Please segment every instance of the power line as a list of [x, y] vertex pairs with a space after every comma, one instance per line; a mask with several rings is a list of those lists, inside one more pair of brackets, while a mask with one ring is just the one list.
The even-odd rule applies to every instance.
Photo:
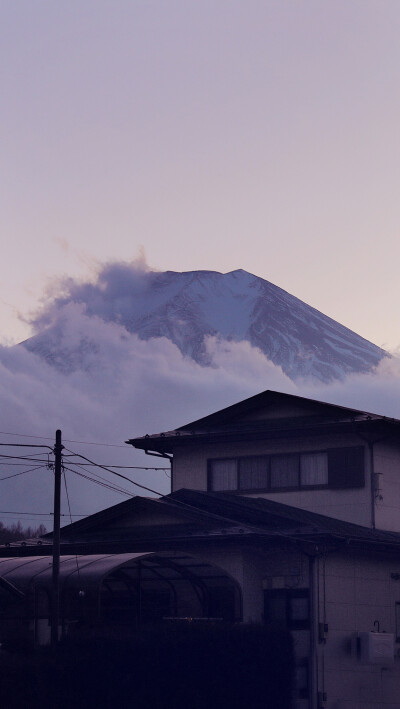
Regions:
[[[131, 469], [135, 470], [158, 471], [162, 471], [164, 472], [170, 469], [167, 467], [158, 467], [138, 466], [116, 465], [112, 464], [108, 464], [105, 466], [103, 464], [95, 463], [89, 462], [91, 463], [81, 463], [81, 465], [87, 466], [104, 467], [119, 469]], [[0, 454], [0, 465], [23, 465], [23, 463], [7, 463], [2, 460], [22, 460], [32, 462], [43, 462], [46, 466], [49, 460], [42, 460], [29, 456], [16, 456]], [[75, 453], [70, 456], [63, 456], [64, 458], [75, 457], [80, 455]]]
[[[107, 466], [98, 463], [92, 462], [82, 463], [81, 465], [100, 467], [102, 467], [106, 469], [110, 468], [123, 469], [128, 469], [156, 471], [167, 471], [170, 469], [167, 467], [160, 467], [138, 466], [134, 466], [107, 464]], [[39, 460], [33, 456], [37, 455], [41, 455], [39, 453], [37, 454], [32, 454], [32, 456], [17, 456], [4, 454], [0, 454], [0, 465], [2, 464], [2, 460], [24, 460], [34, 462], [42, 462], [47, 464], [48, 460]], [[89, 460], [77, 453], [72, 453], [72, 456], [63, 456], [64, 458], [75, 457], [80, 457]]]
[[[4, 466], [13, 467], [21, 467], [26, 466], [26, 463], [13, 463], [7, 462], [0, 460], [0, 468]], [[42, 462], [44, 465], [44, 461], [37, 460], [36, 462]], [[32, 459], [32, 462], [34, 462], [34, 459]], [[47, 467], [47, 462], [45, 464]]]
[[[48, 522], [50, 521], [47, 517], [46, 515], [41, 515], [37, 517], [26, 517], [25, 516], [24, 521], [33, 521], [35, 522], [39, 520], [44, 520], [44, 522]], [[16, 520], [21, 521], [19, 516], [8, 517], [7, 522], [8, 522], [12, 520]], [[24, 540], [14, 540], [20, 542]]]
[[[24, 515], [32, 515], [42, 517], [53, 517], [53, 512], [47, 513], [25, 512], [11, 511], [1, 511], [0, 509], [0, 514]], [[89, 515], [81, 514], [74, 514], [73, 517], [85, 517]], [[59, 516], [65, 517], [69, 517], [71, 515], [64, 513], [63, 513]]]
[[[70, 501], [67, 483], [67, 480], [65, 470], [64, 471], [63, 477], [64, 479], [64, 483], [66, 494], [67, 499], [70, 518], [70, 524], [72, 524], [72, 517]], [[75, 556], [77, 572], [78, 579], [80, 584], [80, 570], [78, 560], [78, 556], [76, 552]]]
[[[84, 441], [69, 439], [65, 439], [64, 438], [65, 442], [70, 442], [88, 445], [95, 445], [109, 447], [116, 447], [123, 448], [127, 451], [127, 446], [125, 445], [117, 444], [103, 443], [88, 441]], [[52, 437], [46, 436], [40, 436], [32, 435], [17, 433], [6, 432], [0, 431], [0, 434], [4, 435], [17, 436], [24, 438], [30, 438], [44, 440], [53, 440]]]
[[81, 477], [108, 489], [121, 494], [124, 494], [130, 497], [135, 497], [134, 493], [125, 492], [113, 486], [100, 481], [75, 470], [71, 468], [64, 466], [65, 469]]
[[0, 464], [2, 461], [2, 459], [10, 460], [24, 460], [32, 462], [39, 462], [46, 463], [49, 461], [47, 460], [39, 459], [32, 456], [33, 457], [24, 456], [20, 456], [6, 455], [0, 454]]
[[[167, 467], [157, 467], [139, 466], [117, 465], [107, 464], [107, 468], [126, 469], [151, 470], [152, 471], [167, 471], [170, 469]], [[102, 464], [97, 463], [81, 463], [81, 465], [88, 466], [98, 466]], [[71, 456], [64, 456], [64, 458], [74, 457], [80, 454], [74, 454]]]
[[30, 472], [40, 469], [44, 468], [46, 466], [41, 465], [40, 466], [36, 466], [27, 470], [23, 471], [7, 476], [0, 478], [0, 481], [5, 480], [16, 477], [17, 476], [23, 475]]
[[[103, 481], [104, 482], [109, 486], [116, 491], [123, 492], [124, 494], [131, 495], [132, 493], [119, 485], [114, 485], [107, 479], [92, 471], [90, 471], [90, 474], [96, 478]], [[81, 463], [74, 462], [70, 464], [76, 467], [81, 468], [82, 468], [82, 464]], [[83, 468], [84, 473], [88, 473], [89, 472], [84, 469], [86, 468]], [[63, 467], [66, 469], [65, 464]], [[89, 477], [88, 475], [88, 479], [90, 479]]]
[[4, 442], [0, 443], [0, 446], [12, 447], [16, 447], [39, 448], [48, 448], [52, 451], [54, 449], [50, 446], [46, 445], [31, 444], [3, 443]]
[[68, 449], [65, 449], [70, 453], [71, 453], [96, 466], [114, 475], [126, 480], [131, 483], [140, 488], [157, 495], [162, 497], [162, 493], [161, 493], [141, 484], [138, 483], [125, 476], [120, 473], [118, 473], [103, 465], [98, 464], [84, 456], [80, 454], [74, 452]]

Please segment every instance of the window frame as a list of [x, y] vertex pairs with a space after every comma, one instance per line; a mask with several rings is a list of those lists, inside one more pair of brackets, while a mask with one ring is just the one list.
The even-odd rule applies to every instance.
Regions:
[[[301, 630], [309, 630], [311, 626], [311, 615], [310, 594], [308, 588], [286, 588], [274, 589], [264, 589], [264, 624], [267, 625], [274, 624], [274, 619], [266, 616], [266, 607], [268, 599], [279, 598], [283, 600], [285, 604], [285, 629], [291, 632]], [[296, 598], [307, 599], [307, 617], [303, 619], [293, 619], [292, 612], [291, 601]], [[279, 620], [275, 622], [279, 624]]]
[[[349, 446], [332, 449], [330, 448], [314, 450], [314, 449], [297, 452], [265, 454], [243, 456], [227, 456], [207, 458], [207, 490], [213, 492], [228, 492], [234, 494], [252, 493], [256, 492], [265, 493], [271, 493], [310, 490], [337, 489], [352, 489], [365, 487], [365, 459], [363, 466], [363, 484], [350, 485], [339, 487], [332, 483], [329, 467], [330, 461], [330, 451], [336, 451], [338, 452], [350, 449], [362, 448], [365, 450], [363, 446]], [[324, 454], [327, 456], [328, 473], [327, 483], [307, 485], [301, 483], [301, 455]], [[298, 458], [297, 485], [277, 487], [271, 485], [271, 460], [282, 456], [292, 456]], [[240, 461], [243, 460], [255, 459], [256, 458], [264, 458], [268, 461], [267, 480], [267, 487], [241, 487], [240, 474]], [[232, 460], [236, 461], [236, 468], [237, 488], [228, 490], [213, 490], [212, 483], [212, 465], [214, 461], [222, 461], [225, 460]]]

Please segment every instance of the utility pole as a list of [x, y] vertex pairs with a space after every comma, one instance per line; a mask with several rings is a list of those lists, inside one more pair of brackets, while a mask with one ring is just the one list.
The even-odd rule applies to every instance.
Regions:
[[53, 553], [52, 576], [52, 608], [51, 631], [51, 643], [52, 647], [56, 646], [58, 642], [59, 610], [59, 578], [60, 556], [60, 512], [61, 490], [62, 454], [63, 447], [61, 441], [61, 430], [57, 430], [56, 433], [55, 445], [53, 450], [55, 459], [54, 468], [55, 483], [54, 486], [54, 516], [53, 539]]

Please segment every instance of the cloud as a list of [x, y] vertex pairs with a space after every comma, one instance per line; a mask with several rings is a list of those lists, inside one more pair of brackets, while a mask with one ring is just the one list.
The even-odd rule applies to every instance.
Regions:
[[[86, 313], [84, 306], [71, 303], [62, 308], [62, 327], [53, 334], [64, 359], [79, 357], [79, 365], [67, 373], [59, 370], [21, 345], [12, 348], [0, 347], [0, 393], [2, 400], [0, 415], [0, 431], [50, 437], [61, 427], [64, 439], [105, 442], [123, 446], [127, 438], [170, 429], [260, 391], [260, 381], [273, 388], [295, 391], [293, 383], [258, 351], [245, 342], [232, 344], [210, 337], [206, 344], [211, 361], [211, 367], [203, 367], [183, 356], [177, 347], [166, 338], [143, 341], [122, 326]], [[48, 470], [2, 481], [3, 499], [7, 499], [7, 509], [36, 511], [51, 510], [52, 473]], [[150, 458], [127, 446], [123, 448], [90, 447], [70, 443], [68, 447], [105, 464], [160, 466], [160, 459]], [[73, 513], [87, 513], [125, 499], [71, 475]], [[128, 471], [139, 482], [163, 493], [169, 492], [169, 482], [164, 473]], [[2, 464], [0, 471], [1, 478], [9, 473], [10, 468]], [[1, 434], [1, 441], [20, 440]], [[135, 492], [139, 491], [125, 482], [123, 486]]]
[[28, 320], [35, 332], [40, 332], [46, 327], [59, 321], [62, 316], [64, 307], [70, 304], [81, 305], [89, 316], [97, 316], [106, 321], [119, 322], [129, 327], [129, 323], [132, 318], [132, 313], [136, 312], [138, 297], [146, 294], [151, 287], [155, 272], [146, 265], [144, 251], [141, 251], [136, 259], [130, 263], [116, 262], [105, 264], [98, 264], [91, 280], [82, 281], [67, 277], [53, 281], [46, 289], [39, 309], [30, 316]]
[[[205, 343], [210, 366], [202, 366], [186, 356], [167, 338], [156, 338], [145, 341], [128, 331], [123, 322], [115, 322], [116, 306], [126, 318], [136, 293], [148, 287], [151, 272], [124, 264], [113, 264], [104, 268], [95, 284], [69, 282], [66, 288], [38, 314], [35, 322], [38, 330], [51, 323], [56, 325], [52, 331], [62, 362], [73, 361], [73, 367], [55, 367], [21, 345], [14, 347], [0, 347], [0, 429], [2, 442], [32, 442], [53, 445], [55, 430], [61, 428], [68, 454], [76, 451], [103, 464], [162, 466], [163, 460], [148, 457], [123, 443], [128, 438], [171, 429], [267, 389], [271, 389], [362, 409], [400, 418], [400, 358], [384, 359], [373, 373], [349, 377], [346, 381], [327, 385], [305, 381], [293, 382], [259, 350], [246, 342], [229, 342], [216, 337], [207, 337]], [[52, 506], [53, 473], [45, 468], [1, 482], [3, 509], [50, 513]], [[67, 472], [73, 514], [87, 514], [127, 498]], [[131, 470], [121, 472], [162, 493], [169, 492], [169, 481], [164, 472]], [[132, 491], [142, 493], [127, 483], [96, 469], [74, 467], [85, 475], [89, 470]], [[0, 478], [25, 469], [6, 465], [3, 459], [0, 469]], [[25, 439], [9, 435], [17, 434], [49, 437], [49, 440]], [[115, 447], [78, 444], [74, 441], [108, 443]], [[3, 449], [2, 453], [15, 454], [16, 449]], [[66, 458], [68, 467], [78, 459]], [[40, 452], [34, 449], [29, 454]]]

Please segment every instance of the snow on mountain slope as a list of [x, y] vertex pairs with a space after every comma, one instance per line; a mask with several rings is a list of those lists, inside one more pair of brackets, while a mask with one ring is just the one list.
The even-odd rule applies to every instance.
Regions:
[[66, 295], [57, 299], [41, 314], [36, 323], [39, 333], [24, 343], [26, 348], [40, 355], [65, 372], [80, 368], [85, 352], [96, 353], [96, 343], [81, 333], [73, 333], [68, 351], [60, 351], [58, 334], [63, 326], [63, 309], [72, 303], [83, 307], [87, 315], [98, 317], [107, 322], [116, 322], [145, 340], [157, 337], [166, 337], [178, 346], [183, 354], [204, 365], [210, 364], [204, 340], [209, 335], [235, 341], [246, 340], [259, 349], [291, 378], [310, 377], [326, 382], [343, 378], [349, 373], [370, 371], [388, 353], [268, 281], [241, 270], [223, 274], [211, 271], [172, 272], [139, 272], [129, 265], [113, 264], [104, 268], [95, 284], [69, 283]]

